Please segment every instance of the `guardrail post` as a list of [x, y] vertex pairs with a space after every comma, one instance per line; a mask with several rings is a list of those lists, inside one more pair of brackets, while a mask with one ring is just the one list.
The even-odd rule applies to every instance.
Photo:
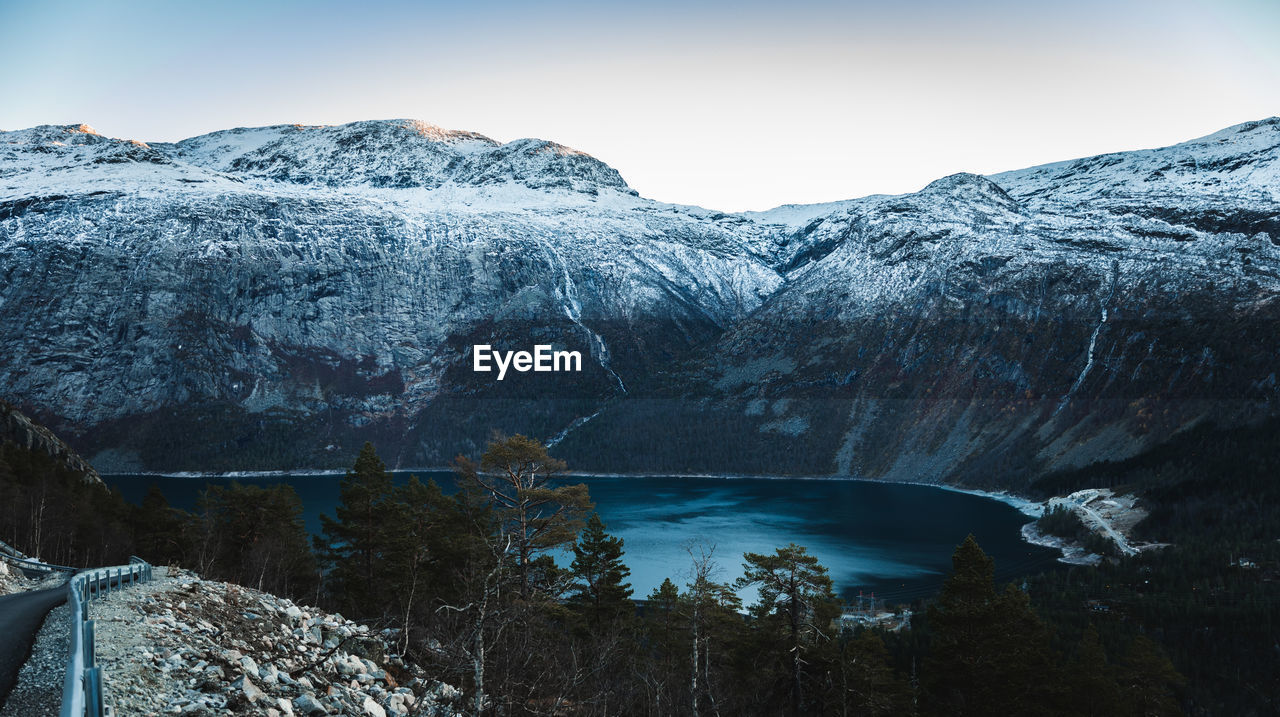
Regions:
[[84, 638], [83, 642], [84, 652], [84, 659], [86, 666], [91, 667], [96, 665], [95, 651], [96, 637], [95, 621], [89, 620], [84, 623]]
[[84, 684], [86, 713], [87, 717], [103, 717], [103, 700], [100, 668], [92, 667], [86, 671]]

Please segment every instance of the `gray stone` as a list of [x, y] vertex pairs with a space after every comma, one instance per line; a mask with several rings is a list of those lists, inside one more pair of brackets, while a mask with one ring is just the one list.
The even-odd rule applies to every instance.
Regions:
[[303, 715], [326, 714], [328, 711], [326, 707], [317, 700], [315, 696], [309, 692], [305, 692], [293, 700], [292, 705], [299, 713]]
[[242, 676], [232, 683], [232, 688], [242, 691], [247, 700], [251, 703], [257, 702], [258, 700], [266, 698], [266, 694], [256, 686], [248, 676]]
[[387, 717], [385, 710], [370, 697], [366, 697], [362, 705], [365, 714], [371, 717]]

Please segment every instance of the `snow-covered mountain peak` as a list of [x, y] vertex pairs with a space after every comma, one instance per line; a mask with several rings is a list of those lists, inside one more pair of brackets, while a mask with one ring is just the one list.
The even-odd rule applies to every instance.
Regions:
[[1191, 203], [1216, 203], [1228, 197], [1233, 204], [1245, 203], [1272, 205], [1280, 200], [1280, 118], [1273, 117], [1233, 126], [1200, 138], [1161, 148], [1114, 153], [1049, 164], [993, 175], [992, 179], [1021, 201], [1045, 201], [1097, 208], [1097, 202], [1127, 204], [1132, 197], [1162, 197], [1181, 206]]
[[0, 131], [0, 144], [20, 146], [28, 150], [42, 146], [73, 146], [118, 141], [103, 136], [89, 124], [69, 124], [67, 125], [41, 125], [25, 129], [12, 131]]
[[538, 139], [520, 139], [495, 147], [487, 152], [465, 155], [453, 169], [450, 179], [460, 184], [486, 185], [507, 182], [516, 182], [535, 189], [559, 188], [592, 193], [600, 189], [609, 189], [635, 194], [616, 170], [592, 156], [557, 143]]
[[[1246, 395], [1277, 405], [1274, 361], [1280, 274], [1280, 204], [1275, 197], [1280, 121], [1247, 123], [1173, 147], [1080, 159], [986, 178], [962, 173], [936, 180], [917, 192], [737, 214], [632, 197], [618, 172], [587, 154], [537, 138], [506, 142], [408, 120], [381, 120], [326, 127], [290, 125], [234, 129], [152, 146], [104, 137], [76, 124], [0, 133], [0, 337], [0, 384], [118, 471], [329, 466], [337, 454], [370, 439], [388, 445], [403, 465], [440, 465], [462, 447], [481, 445], [490, 426], [555, 439], [566, 457], [589, 462], [607, 444], [629, 470], [780, 470], [919, 479], [989, 475], [993, 465], [1031, 470], [1119, 455], [1203, 419], [1199, 399]], [[527, 346], [531, 340], [582, 351], [583, 372], [524, 383], [475, 375], [467, 345]], [[1134, 411], [1079, 423], [1095, 399]], [[191, 439], [174, 452], [174, 435]]]
[[0, 197], [53, 192], [66, 193], [75, 183], [70, 176], [106, 177], [126, 168], [136, 172], [140, 167], [149, 172], [161, 166], [172, 166], [171, 160], [159, 151], [143, 142], [105, 137], [86, 124], [71, 125], [43, 125], [21, 130], [0, 132]]
[[445, 184], [484, 185], [514, 182], [537, 190], [551, 187], [590, 192], [603, 188], [630, 191], [616, 171], [587, 154], [545, 140], [523, 139], [503, 144], [475, 132], [448, 130], [418, 120], [372, 120], [332, 126], [283, 125], [222, 131], [187, 139], [170, 146], [175, 159], [223, 173], [301, 184], [435, 189]]
[[961, 172], [935, 180], [922, 189], [916, 196], [987, 205], [993, 204], [1014, 212], [1019, 209], [1017, 202], [1008, 195], [998, 184], [983, 176], [965, 172]]
[[95, 137], [104, 139], [100, 133], [90, 125], [83, 123], [79, 124], [55, 125], [41, 125], [21, 130], [0, 132], [6, 142], [37, 142], [42, 141], [72, 143], [85, 143]]
[[1280, 141], [1280, 116], [1274, 116], [1264, 119], [1242, 123], [1228, 127], [1205, 136], [1188, 141], [1175, 146], [1202, 145], [1228, 143], [1241, 144], [1253, 144], [1258, 143], [1274, 145], [1275, 142]]
[[[483, 145], [497, 146], [499, 143], [479, 133], [461, 130], [449, 130], [420, 120], [410, 119], [381, 121], [383, 123], [414, 131], [420, 136], [438, 142], [449, 144], [464, 144], [474, 142]], [[369, 123], [375, 123], [379, 121], [372, 121]]]

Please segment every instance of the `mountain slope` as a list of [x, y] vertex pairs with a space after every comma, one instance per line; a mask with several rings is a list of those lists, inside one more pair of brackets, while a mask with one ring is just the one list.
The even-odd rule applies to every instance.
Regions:
[[[506, 143], [399, 119], [322, 128], [285, 126], [219, 132], [171, 144], [148, 145], [98, 137], [85, 127], [44, 127], [0, 134], [0, 347], [0, 387], [110, 468], [228, 469], [336, 466], [359, 440], [374, 439], [400, 465], [438, 465], [481, 444], [492, 429], [543, 436], [577, 468], [826, 474], [1015, 485], [1036, 472], [1130, 454], [1208, 417], [1228, 425], [1273, 413], [1280, 263], [1276, 172], [1280, 121], [1245, 124], [1175, 147], [1091, 158], [992, 176], [953, 175], [914, 193], [736, 215], [638, 198], [614, 170], [586, 155], [537, 139]], [[581, 374], [516, 374], [501, 382], [471, 371], [470, 346], [483, 343], [514, 350], [545, 343], [584, 353]]]
[[[594, 160], [552, 144], [523, 141], [500, 145], [473, 136], [423, 134], [392, 121], [316, 130], [272, 128], [242, 133], [234, 150], [224, 134], [156, 147], [102, 138], [83, 127], [37, 128], [1, 136], [0, 214], [6, 230], [0, 256], [6, 279], [0, 304], [0, 343], [7, 349], [0, 380], [5, 392], [40, 410], [44, 419], [94, 449], [116, 449], [94, 459], [109, 469], [164, 465], [189, 435], [202, 434], [209, 447], [192, 452], [186, 467], [216, 466], [325, 464], [340, 447], [367, 438], [401, 441], [428, 407], [447, 412], [450, 397], [527, 401], [543, 391], [531, 383], [509, 390], [469, 371], [472, 342], [526, 349], [533, 340], [583, 352], [589, 366], [559, 383], [556, 392], [585, 401], [624, 392], [628, 375], [674, 356], [751, 312], [782, 280], [753, 250], [736, 224], [707, 220], [708, 212], [638, 200], [612, 171]], [[511, 408], [498, 405], [495, 414], [472, 410], [479, 433], [442, 435], [431, 450], [404, 459], [443, 463], [469, 440], [480, 440]], [[527, 429], [545, 433], [575, 418], [572, 406]], [[460, 161], [458, 146], [489, 159]]]
[[[590, 430], [624, 437], [623, 455], [647, 454], [649, 469], [708, 471], [711, 455], [721, 470], [857, 475], [900, 480], [956, 481], [1015, 488], [1037, 473], [1132, 455], [1208, 418], [1231, 426], [1275, 413], [1275, 357], [1280, 346], [1279, 259], [1274, 167], [1280, 152], [1280, 123], [1271, 120], [1243, 125], [1176, 147], [1064, 163], [992, 177], [957, 175], [936, 181], [917, 194], [846, 201], [827, 216], [790, 223], [775, 255], [788, 280], [759, 310], [724, 334], [674, 380], [671, 403], [624, 406], [593, 421]], [[677, 423], [713, 427], [655, 441], [640, 429], [664, 414], [681, 416]], [[1198, 176], [1191, 170], [1154, 175], [1152, 166], [1216, 167]], [[585, 456], [605, 438], [578, 434]], [[708, 397], [696, 406], [674, 398], [682, 393]]]
[[39, 454], [59, 468], [73, 474], [82, 476], [83, 482], [100, 486], [104, 486], [100, 476], [94, 468], [70, 447], [45, 427], [36, 423], [5, 401], [0, 400], [0, 444], [11, 443], [17, 450], [32, 454]]

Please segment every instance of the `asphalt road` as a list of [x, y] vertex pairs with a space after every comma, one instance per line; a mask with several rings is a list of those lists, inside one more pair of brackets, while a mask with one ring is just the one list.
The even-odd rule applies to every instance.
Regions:
[[36, 635], [49, 611], [67, 599], [67, 589], [65, 584], [52, 588], [18, 593], [0, 597], [0, 706], [4, 703], [15, 683], [19, 672], [28, 657]]

